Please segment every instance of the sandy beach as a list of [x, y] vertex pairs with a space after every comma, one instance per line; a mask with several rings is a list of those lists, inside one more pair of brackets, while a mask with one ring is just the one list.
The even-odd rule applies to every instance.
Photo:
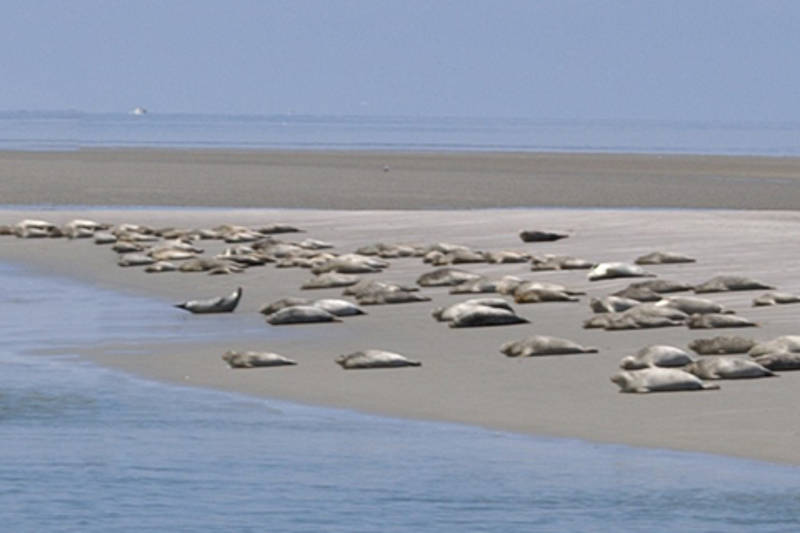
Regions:
[[[721, 273], [751, 276], [787, 292], [800, 293], [800, 282], [794, 274], [800, 235], [800, 161], [788, 158], [558, 154], [456, 154], [99, 150], [58, 153], [3, 152], [0, 160], [0, 224], [12, 224], [24, 218], [41, 218], [60, 224], [77, 217], [112, 223], [131, 222], [160, 227], [200, 228], [230, 223], [252, 226], [280, 222], [296, 225], [306, 232], [278, 236], [288, 241], [310, 237], [333, 243], [339, 253], [377, 242], [456, 243], [487, 251], [510, 249], [532, 253], [573, 255], [596, 262], [627, 261], [656, 250], [680, 252], [697, 258], [697, 263], [647, 267], [661, 278], [697, 284]], [[651, 343], [685, 347], [692, 339], [732, 333], [762, 340], [799, 332], [795, 306], [750, 307], [758, 291], [723, 293], [708, 296], [761, 325], [743, 330], [692, 330], [682, 327], [613, 332], [580, 327], [591, 314], [587, 301], [626, 287], [631, 280], [587, 281], [585, 271], [531, 272], [529, 263], [458, 265], [493, 278], [507, 275], [565, 284], [588, 292], [576, 302], [513, 305], [531, 324], [454, 330], [431, 319], [431, 309], [471, 297], [449, 294], [447, 288], [423, 288], [432, 302], [366, 307], [368, 314], [331, 325], [268, 326], [257, 312], [262, 305], [286, 296], [341, 297], [341, 288], [301, 292], [299, 284], [311, 277], [309, 270], [268, 265], [225, 276], [177, 273], [147, 274], [140, 269], [116, 267], [116, 254], [87, 240], [0, 238], [0, 259], [48, 274], [66, 276], [110, 288], [163, 299], [165, 316], [181, 312], [170, 305], [181, 300], [222, 295], [241, 285], [245, 295], [233, 316], [187, 316], [187, 320], [228, 320], [230, 335], [207, 344], [188, 338], [181, 342], [86, 347], [78, 351], [89, 360], [151, 378], [400, 417], [450, 421], [540, 435], [705, 452], [800, 465], [800, 437], [793, 423], [800, 373], [782, 372], [779, 378], [722, 382], [720, 391], [639, 395], [621, 393], [609, 380], [622, 358]], [[555, 335], [600, 348], [598, 354], [511, 359], [499, 352], [502, 343], [535, 334]], [[345, 372], [332, 362], [337, 355], [367, 348], [392, 350], [423, 362], [420, 368]], [[228, 348], [274, 351], [299, 361], [296, 367], [244, 370], [229, 370], [219, 358]], [[364, 277], [408, 284], [432, 268], [417, 257], [393, 259], [385, 272]], [[571, 237], [551, 243], [522, 243], [517, 234], [525, 228], [567, 232]], [[237, 326], [263, 322], [263, 334], [239, 335]], [[222, 250], [223, 243], [203, 241], [207, 256]]]

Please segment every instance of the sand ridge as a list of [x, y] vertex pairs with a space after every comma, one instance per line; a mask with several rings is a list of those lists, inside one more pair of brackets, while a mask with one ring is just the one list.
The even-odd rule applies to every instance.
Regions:
[[[449, 294], [446, 288], [425, 289], [432, 302], [369, 307], [367, 316], [349, 318], [340, 324], [295, 326], [276, 335], [274, 327], [264, 324], [264, 335], [240, 338], [233, 327], [230, 337], [202, 345], [195, 342], [87, 348], [84, 355], [96, 361], [154, 378], [389, 415], [470, 423], [493, 428], [599, 441], [702, 451], [800, 464], [796, 435], [791, 424], [798, 374], [785, 373], [777, 379], [724, 382], [721, 391], [648, 395], [621, 395], [609, 380], [621, 358], [652, 342], [685, 347], [692, 338], [712, 336], [715, 332], [689, 330], [684, 327], [618, 332], [582, 329], [581, 321], [591, 315], [587, 299], [625, 287], [630, 280], [587, 281], [585, 271], [531, 272], [528, 264], [467, 265], [462, 268], [495, 277], [506, 273], [585, 289], [589, 294], [577, 302], [513, 305], [520, 315], [532, 320], [529, 325], [453, 330], [430, 318], [432, 308], [468, 298]], [[333, 242], [341, 252], [376, 242], [453, 242], [484, 250], [510, 249], [574, 255], [597, 261], [626, 261], [656, 250], [671, 250], [698, 258], [697, 264], [648, 266], [662, 278], [698, 283], [723, 272], [754, 276], [789, 292], [800, 292], [800, 284], [792, 275], [800, 217], [794, 212], [713, 210], [510, 209], [423, 211], [260, 209], [158, 210], [48, 210], [4, 209], [0, 213], [7, 224], [29, 216], [63, 222], [78, 216], [113, 222], [129, 221], [161, 226], [200, 227], [229, 222], [252, 225], [279, 221], [305, 228], [304, 236]], [[115, 266], [115, 255], [85, 240], [23, 240], [7, 237], [0, 239], [0, 258], [46, 271], [162, 298], [165, 313], [179, 312], [169, 302], [226, 293], [234, 285], [242, 285], [246, 293], [235, 315], [250, 321], [261, 305], [284, 296], [303, 295], [297, 287], [311, 275], [307, 270], [260, 267], [239, 275], [155, 274]], [[763, 325], [745, 333], [763, 339], [797, 332], [792, 306], [751, 308], [752, 292], [716, 294], [714, 299]], [[559, 357], [508, 359], [498, 351], [503, 343], [533, 334], [561, 336], [600, 349], [600, 353]], [[336, 355], [368, 348], [388, 349], [422, 361], [422, 368], [345, 372], [332, 362]], [[297, 367], [230, 371], [219, 359], [229, 348], [275, 351], [298, 361]], [[369, 274], [377, 279], [409, 283], [430, 267], [417, 258], [396, 259], [383, 274]], [[570, 238], [551, 243], [523, 243], [516, 234], [523, 229], [546, 229], [570, 233]], [[340, 297], [341, 290], [314, 291], [313, 297]], [[80, 250], [80, 263], [64, 261]]]

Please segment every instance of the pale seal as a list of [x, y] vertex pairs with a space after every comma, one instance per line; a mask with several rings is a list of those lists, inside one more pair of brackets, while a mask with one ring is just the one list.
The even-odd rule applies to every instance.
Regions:
[[469, 281], [479, 279], [482, 275], [455, 268], [446, 267], [422, 274], [417, 280], [417, 284], [424, 287], [441, 286], [454, 286]]
[[625, 311], [617, 313], [603, 313], [597, 314], [584, 322], [583, 328], [602, 328], [606, 330], [621, 330], [682, 326], [688, 315], [678, 310], [665, 307], [658, 307], [651, 304], [641, 304]]
[[769, 292], [755, 298], [752, 303], [753, 306], [769, 306], [779, 304], [783, 304], [800, 303], [800, 296], [781, 292]]
[[705, 314], [692, 314], [685, 324], [691, 329], [735, 328], [740, 327], [757, 327], [758, 324], [746, 318], [734, 315], [714, 313], [709, 313]]
[[729, 291], [752, 290], [762, 289], [771, 290], [776, 288], [756, 280], [742, 276], [735, 276], [726, 275], [722, 276], [717, 276], [708, 280], [694, 287], [694, 292], [699, 293], [724, 292]]
[[437, 321], [453, 321], [459, 314], [472, 309], [475, 305], [480, 305], [513, 311], [510, 305], [506, 300], [499, 298], [476, 298], [457, 303], [446, 307], [440, 307], [433, 310], [432, 315]]
[[690, 354], [679, 348], [666, 345], [650, 345], [640, 350], [634, 355], [624, 357], [620, 362], [620, 367], [627, 370], [636, 370], [651, 367], [682, 367], [694, 361], [694, 358]]
[[705, 383], [698, 377], [681, 369], [671, 368], [650, 367], [645, 369], [620, 372], [611, 377], [611, 381], [620, 386], [620, 392], [631, 393], [640, 393], [697, 390], [710, 390], [719, 389], [719, 385], [715, 383]]
[[278, 366], [297, 365], [297, 362], [278, 354], [267, 352], [263, 352], [247, 351], [243, 352], [233, 351], [228, 351], [220, 357], [232, 368], [243, 368], [266, 367]]
[[589, 281], [595, 281], [619, 278], [632, 277], [654, 277], [655, 275], [646, 271], [637, 265], [619, 262], [606, 262], [597, 265], [591, 269], [587, 276]]
[[223, 297], [219, 297], [203, 300], [192, 300], [176, 304], [175, 307], [189, 311], [196, 314], [218, 313], [233, 312], [237, 306], [242, 295], [242, 288], [238, 287], [234, 292], [227, 296]]
[[146, 254], [136, 252], [121, 255], [118, 259], [117, 264], [121, 267], [144, 266], [153, 264], [157, 261]]
[[283, 308], [267, 316], [266, 321], [272, 325], [281, 325], [302, 324], [315, 323], [340, 322], [340, 320], [333, 314], [319, 307], [311, 305], [297, 305]]
[[774, 338], [768, 341], [758, 343], [751, 348], [748, 353], [752, 358], [771, 353], [782, 352], [800, 352], [800, 336], [794, 335], [787, 335]]
[[503, 250], [499, 251], [489, 252], [485, 253], [486, 260], [490, 263], [496, 264], [523, 263], [528, 261], [531, 259], [531, 255], [525, 252], [508, 250]]
[[696, 353], [700, 355], [720, 355], [729, 354], [746, 353], [756, 345], [756, 341], [752, 339], [738, 336], [717, 336], [717, 337], [702, 339], [696, 339], [690, 342], [688, 347]]
[[355, 285], [360, 279], [358, 276], [349, 274], [341, 274], [334, 272], [329, 272], [327, 273], [321, 274], [307, 281], [301, 285], [301, 289], [305, 290], [344, 287]]
[[287, 297], [273, 302], [262, 307], [259, 311], [261, 314], [268, 315], [272, 314], [284, 308], [293, 306], [306, 305], [311, 305], [312, 300], [306, 298], [296, 297]]
[[528, 320], [515, 314], [514, 312], [504, 309], [482, 305], [474, 305], [458, 314], [454, 318], [450, 323], [451, 328], [475, 327], [508, 325], [528, 323]]
[[506, 343], [501, 346], [500, 351], [509, 357], [529, 357], [536, 356], [597, 353], [599, 349], [592, 347], [585, 347], [579, 344], [569, 340], [556, 337], [540, 335], [535, 335], [519, 340]]
[[561, 270], [572, 270], [591, 269], [596, 263], [589, 261], [577, 257], [553, 255], [548, 254], [542, 257], [533, 257], [531, 260], [531, 271], [538, 271]]
[[570, 295], [567, 291], [544, 288], [529, 288], [525, 290], [516, 289], [514, 293], [514, 301], [521, 304], [526, 303], [561, 302], [577, 302], [580, 298]]
[[692, 373], [702, 379], [745, 379], [776, 376], [773, 372], [753, 360], [738, 356], [715, 356], [713, 357], [701, 357], [685, 367], [687, 372]]
[[734, 314], [734, 311], [726, 309], [720, 304], [704, 298], [683, 296], [664, 297], [653, 305], [660, 306], [669, 307], [680, 310], [689, 315], [696, 314], [708, 314], [712, 313], [721, 314]]
[[318, 307], [338, 317], [365, 315], [366, 313], [356, 305], [346, 300], [340, 299], [321, 299], [313, 301], [311, 305]]
[[383, 368], [406, 367], [420, 367], [422, 362], [411, 360], [404, 356], [396, 353], [381, 350], [371, 349], [338, 356], [334, 361], [344, 369], [362, 369]]
[[635, 259], [635, 264], [642, 265], [670, 264], [681, 263], [693, 263], [697, 261], [693, 258], [682, 254], [671, 252], [665, 252], [657, 251], [639, 257]]

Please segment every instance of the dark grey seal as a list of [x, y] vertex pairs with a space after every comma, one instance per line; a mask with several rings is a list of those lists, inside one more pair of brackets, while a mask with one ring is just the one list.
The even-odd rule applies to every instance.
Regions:
[[658, 251], [638, 257], [635, 261], [636, 264], [641, 265], [671, 264], [680, 263], [693, 263], [697, 261], [695, 259], [685, 255], [671, 252], [664, 252]]
[[242, 294], [242, 288], [238, 287], [234, 292], [227, 296], [223, 297], [219, 297], [203, 300], [192, 300], [181, 303], [175, 305], [175, 307], [189, 311], [196, 314], [218, 313], [233, 312], [238, 304]]
[[551, 242], [569, 237], [568, 234], [537, 230], [524, 230], [519, 233], [520, 239], [524, 242]]

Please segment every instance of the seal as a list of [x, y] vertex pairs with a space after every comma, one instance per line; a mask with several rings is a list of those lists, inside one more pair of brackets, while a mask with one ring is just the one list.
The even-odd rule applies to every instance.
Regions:
[[338, 317], [365, 315], [366, 313], [357, 306], [347, 300], [339, 299], [320, 299], [312, 302], [311, 305], [322, 309]]
[[740, 356], [715, 356], [713, 357], [701, 357], [685, 367], [686, 371], [695, 375], [702, 379], [745, 379], [775, 376], [774, 372], [754, 361]]
[[694, 314], [690, 316], [686, 323], [690, 329], [703, 329], [724, 328], [747, 327], [756, 327], [759, 325], [746, 318], [734, 315], [713, 313], [705, 314]]
[[690, 284], [682, 282], [678, 282], [670, 280], [660, 279], [651, 279], [632, 283], [628, 286], [633, 289], [639, 289], [646, 288], [660, 294], [688, 291], [692, 290], [694, 286]]
[[314, 277], [301, 285], [301, 289], [305, 290], [330, 288], [345, 287], [355, 285], [360, 279], [358, 276], [349, 274], [342, 274], [334, 272], [328, 272]]
[[715, 383], [705, 383], [695, 375], [677, 368], [668, 368], [652, 367], [639, 370], [619, 372], [611, 377], [611, 381], [620, 386], [620, 392], [631, 393], [640, 393], [697, 390], [710, 390], [719, 389], [719, 385]]
[[235, 351], [228, 351], [220, 357], [232, 368], [243, 368], [266, 367], [278, 366], [297, 365], [296, 361], [290, 359], [275, 353], [248, 351], [243, 352]]
[[726, 309], [720, 304], [710, 300], [702, 298], [685, 296], [681, 297], [674, 296], [661, 299], [653, 305], [678, 309], [685, 313], [690, 315], [695, 314], [709, 314], [713, 313], [720, 314], [734, 314], [734, 311]]
[[569, 237], [568, 234], [537, 230], [524, 230], [519, 233], [520, 239], [524, 242], [551, 242]]
[[531, 255], [525, 252], [509, 250], [500, 250], [502, 251], [488, 252], [484, 254], [487, 262], [495, 264], [523, 263], [528, 261], [531, 259]]
[[619, 262], [607, 262], [605, 263], [600, 263], [590, 270], [587, 277], [589, 281], [596, 281], [619, 278], [630, 277], [655, 277], [655, 275], [646, 271], [637, 265]]
[[800, 353], [794, 352], [775, 352], [756, 357], [752, 360], [768, 369], [774, 371], [800, 370]]
[[800, 303], [800, 296], [782, 292], [769, 292], [755, 298], [752, 303], [753, 306], [770, 306], [778, 304], [783, 304]]
[[146, 254], [135, 252], [120, 255], [116, 264], [121, 267], [144, 266], [155, 264], [156, 260]]
[[389, 368], [402, 367], [420, 367], [422, 362], [411, 360], [402, 355], [395, 353], [382, 350], [371, 349], [338, 356], [334, 361], [346, 370], [353, 369]]
[[449, 267], [445, 267], [422, 274], [417, 280], [417, 284], [424, 287], [443, 286], [455, 286], [468, 281], [473, 281], [482, 277], [481, 275], [460, 269]]
[[694, 293], [705, 293], [763, 289], [770, 290], [776, 289], [774, 287], [748, 277], [740, 276], [723, 275], [714, 277], [694, 287]]
[[312, 300], [306, 298], [296, 297], [286, 297], [263, 306], [259, 311], [261, 314], [268, 315], [272, 314], [284, 308], [293, 306], [306, 305], [311, 305]]
[[525, 281], [515, 285], [511, 292], [516, 299], [518, 296], [522, 298], [525, 293], [532, 291], [542, 291], [562, 292], [565, 294], [570, 296], [585, 295], [585, 291], [577, 289], [571, 289], [563, 285], [555, 283], [535, 281]]
[[508, 325], [529, 323], [528, 320], [517, 315], [512, 311], [505, 309], [481, 305], [468, 306], [463, 312], [457, 314], [450, 323], [451, 328], [475, 327]]
[[601, 299], [597, 298], [591, 298], [590, 303], [590, 307], [594, 313], [623, 312], [640, 304], [641, 302], [637, 300], [615, 296], [608, 296]]
[[272, 325], [283, 325], [333, 322], [341, 322], [336, 316], [322, 308], [311, 305], [297, 305], [283, 308], [267, 316], [266, 321]]
[[636, 370], [651, 367], [682, 367], [694, 361], [694, 358], [690, 354], [679, 348], [667, 345], [650, 345], [640, 350], [634, 355], [624, 357], [620, 362], [620, 367], [627, 370]]
[[688, 315], [678, 310], [649, 304], [641, 304], [625, 311], [617, 313], [605, 313], [597, 314], [584, 322], [583, 328], [602, 328], [608, 331], [679, 326], [683, 325]]
[[445, 307], [440, 307], [433, 310], [432, 315], [437, 321], [452, 321], [460, 314], [471, 309], [475, 306], [486, 306], [513, 311], [511, 307], [507, 301], [501, 298], [477, 298], [468, 300]]
[[596, 263], [579, 258], [570, 256], [564, 256], [548, 254], [542, 257], [533, 257], [531, 260], [531, 271], [538, 271], [563, 270], [570, 270], [591, 269]]
[[662, 295], [648, 288], [643, 287], [635, 288], [629, 286], [612, 294], [612, 296], [637, 300], [640, 302], [655, 302], [662, 299]]
[[752, 357], [756, 357], [767, 354], [781, 352], [800, 352], [800, 336], [794, 335], [787, 335], [774, 338], [768, 341], [758, 343], [751, 348], [747, 353]]
[[189, 311], [196, 314], [220, 313], [233, 312], [237, 306], [242, 295], [242, 288], [238, 287], [233, 293], [225, 297], [220, 297], [204, 300], [192, 300], [181, 303], [175, 305], [175, 307]]
[[656, 251], [639, 257], [634, 260], [635, 264], [642, 265], [670, 264], [681, 263], [693, 263], [697, 261], [693, 258], [682, 254], [671, 252]]
[[717, 337], [702, 339], [696, 339], [690, 342], [688, 346], [691, 350], [700, 355], [720, 355], [729, 354], [746, 353], [757, 344], [754, 339], [737, 336], [717, 336]]
[[509, 357], [524, 357], [554, 355], [578, 354], [589, 353], [598, 353], [598, 349], [593, 347], [585, 347], [579, 344], [569, 340], [556, 337], [540, 335], [534, 335], [520, 340], [506, 343], [501, 346], [500, 351]]

